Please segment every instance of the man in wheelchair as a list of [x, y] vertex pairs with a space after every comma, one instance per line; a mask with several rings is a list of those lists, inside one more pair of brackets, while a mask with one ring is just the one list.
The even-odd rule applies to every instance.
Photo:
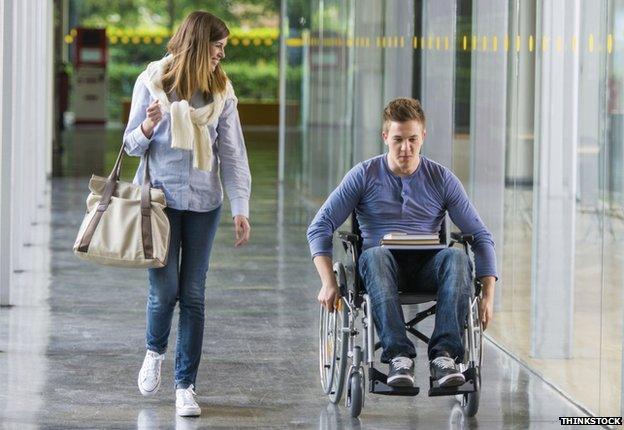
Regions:
[[425, 115], [418, 100], [399, 97], [384, 108], [382, 137], [389, 152], [362, 162], [351, 169], [321, 207], [309, 227], [307, 233], [311, 253], [322, 284], [318, 297], [319, 302], [331, 313], [340, 295], [332, 264], [332, 237], [335, 230], [355, 211], [363, 242], [358, 266], [363, 285], [371, 300], [373, 317], [383, 350], [381, 361], [389, 364], [387, 385], [397, 387], [414, 385], [414, 367], [415, 347], [407, 335], [398, 292], [411, 288], [425, 288], [437, 294], [435, 326], [428, 347], [431, 377], [442, 387], [462, 386], [466, 379], [456, 365], [463, 357], [462, 333], [472, 287], [472, 264], [465, 252], [452, 247], [432, 252], [393, 251], [379, 245], [384, 234], [394, 232], [431, 234], [438, 232], [447, 212], [453, 222], [462, 232], [473, 235], [472, 249], [475, 260], [475, 271], [483, 286], [479, 313], [484, 330], [492, 318], [496, 265], [494, 245], [491, 235], [470, 202], [460, 181], [450, 170], [419, 154], [425, 138]]

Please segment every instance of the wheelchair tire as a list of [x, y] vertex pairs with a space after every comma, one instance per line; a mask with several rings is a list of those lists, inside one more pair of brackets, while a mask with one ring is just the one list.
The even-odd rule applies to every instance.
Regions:
[[472, 341], [476, 354], [475, 360], [470, 363], [474, 368], [476, 373], [474, 382], [475, 392], [463, 394], [461, 401], [461, 406], [466, 416], [473, 417], [477, 414], [479, 408], [481, 383], [481, 373], [483, 354], [483, 329], [478, 312], [479, 299], [477, 299], [472, 314], [473, 316], [472, 325], [474, 329]]
[[319, 317], [319, 368], [321, 384], [324, 394], [329, 394], [333, 385], [334, 371], [336, 363], [336, 353], [335, 349], [336, 339], [336, 312], [329, 313], [323, 306], [320, 306]]
[[363, 406], [364, 398], [364, 386], [365, 382], [363, 373], [360, 367], [360, 371], [353, 371], [349, 378], [349, 383], [347, 399], [347, 404], [351, 417], [356, 418], [360, 415]]
[[[335, 351], [336, 356], [335, 360], [333, 380], [330, 388], [329, 397], [331, 403], [336, 404], [340, 402], [344, 389], [347, 370], [348, 358], [348, 331], [342, 330], [337, 333]], [[349, 328], [349, 319], [348, 309], [342, 297], [339, 309], [336, 310], [337, 328]]]
[[480, 374], [475, 379], [475, 385], [476, 391], [469, 393], [464, 394], [461, 404], [463, 410], [465, 415], [469, 417], [474, 417], [477, 413], [479, 408], [480, 398]]

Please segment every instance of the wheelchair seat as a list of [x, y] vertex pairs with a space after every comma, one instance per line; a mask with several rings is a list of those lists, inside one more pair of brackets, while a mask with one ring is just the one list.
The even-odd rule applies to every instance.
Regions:
[[402, 305], [409, 305], [425, 303], [429, 302], [436, 301], [437, 296], [433, 293], [421, 293], [407, 292], [405, 293], [399, 292], [399, 300]]

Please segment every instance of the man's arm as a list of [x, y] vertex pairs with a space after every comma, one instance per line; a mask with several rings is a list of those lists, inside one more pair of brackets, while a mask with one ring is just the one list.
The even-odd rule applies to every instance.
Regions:
[[314, 257], [313, 261], [321, 280], [321, 287], [317, 299], [329, 312], [333, 311], [336, 300], [339, 298], [339, 289], [333, 272], [332, 261], [330, 257], [321, 255]]
[[445, 203], [452, 221], [464, 233], [473, 235], [474, 239], [471, 247], [475, 256], [475, 267], [476, 275], [483, 284], [480, 308], [480, 316], [485, 330], [493, 316], [493, 306], [495, 283], [497, 279], [496, 260], [493, 240], [491, 234], [479, 216], [476, 210], [469, 200], [467, 195], [459, 179], [450, 172], [445, 182]]
[[318, 297], [319, 302], [331, 312], [339, 292], [333, 271], [332, 262], [332, 254], [333, 248], [332, 239], [334, 231], [343, 223], [356, 207], [362, 195], [365, 186], [364, 167], [359, 163], [347, 173], [337, 188], [333, 191], [317, 213], [307, 231], [307, 236], [313, 260], [322, 284]]
[[479, 308], [479, 315], [483, 325], [484, 331], [493, 317], [493, 311], [494, 293], [496, 278], [493, 276], [485, 276], [479, 278], [483, 285], [482, 291], [482, 295]]

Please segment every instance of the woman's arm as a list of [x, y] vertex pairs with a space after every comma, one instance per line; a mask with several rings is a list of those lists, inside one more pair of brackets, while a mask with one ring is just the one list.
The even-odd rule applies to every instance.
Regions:
[[236, 106], [236, 99], [228, 99], [218, 122], [217, 128], [218, 138], [218, 152], [221, 165], [221, 173], [225, 190], [231, 203], [232, 217], [240, 216], [249, 217], [249, 203], [251, 187], [251, 178], [245, 145], [239, 117]]
[[132, 156], [142, 156], [148, 148], [153, 134], [153, 127], [151, 133], [147, 133], [151, 137], [147, 138], [140, 125], [147, 119], [147, 109], [150, 105], [151, 97], [147, 88], [138, 78], [133, 91], [131, 107], [128, 123], [124, 132], [123, 141], [126, 153]]

